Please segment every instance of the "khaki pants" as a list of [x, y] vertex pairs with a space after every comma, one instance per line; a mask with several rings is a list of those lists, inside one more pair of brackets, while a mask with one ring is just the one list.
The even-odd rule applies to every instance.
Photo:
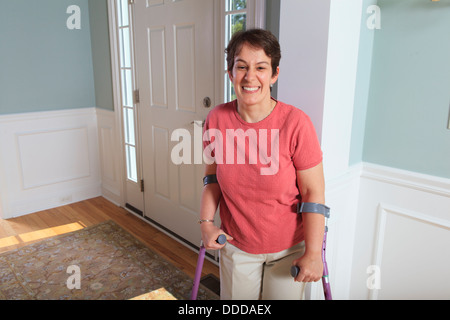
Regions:
[[305, 247], [303, 241], [301, 243], [281, 252], [268, 254], [249, 254], [228, 243], [220, 252], [220, 269], [221, 291], [220, 296], [222, 300], [297, 300], [304, 299], [305, 283], [295, 282], [290, 273], [292, 262], [304, 254]]

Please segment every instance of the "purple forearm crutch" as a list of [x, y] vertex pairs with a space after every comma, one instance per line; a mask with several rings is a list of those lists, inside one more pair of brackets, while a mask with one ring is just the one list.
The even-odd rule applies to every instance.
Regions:
[[[323, 243], [322, 244], [322, 250], [323, 272], [322, 281], [324, 293], [325, 300], [332, 300], [331, 287], [330, 288], [329, 275], [328, 268], [326, 260], [326, 245], [328, 229], [327, 224], [325, 227]], [[303, 203], [302, 206], [299, 210], [299, 213], [304, 212], [314, 212], [323, 214], [328, 220], [329, 216], [329, 208], [324, 206], [327, 210], [323, 212], [316, 211], [307, 209], [313, 209], [314, 206], [307, 208], [303, 209]], [[297, 266], [291, 266], [291, 275], [295, 278], [298, 274], [300, 272], [300, 268]]]
[[[190, 299], [192, 300], [196, 300], [200, 283], [202, 270], [204, 261], [205, 255], [206, 250], [202, 242], [199, 250], [199, 254], [194, 278], [193, 286]], [[218, 237], [219, 238], [215, 241], [220, 244], [225, 244], [226, 242], [226, 236], [222, 234]]]
[[332, 300], [331, 287], [330, 288], [329, 275], [328, 268], [326, 260], [326, 245], [328, 228], [329, 227], [325, 226], [324, 238], [322, 247], [322, 251], [323, 271], [322, 282], [323, 286], [324, 294], [326, 300]]

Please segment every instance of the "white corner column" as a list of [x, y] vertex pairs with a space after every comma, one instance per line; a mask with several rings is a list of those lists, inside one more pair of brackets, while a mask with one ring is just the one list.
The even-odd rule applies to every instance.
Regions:
[[[285, 0], [280, 3], [280, 40], [282, 55], [278, 85], [278, 99], [301, 109], [310, 116], [318, 134], [324, 154], [324, 166], [326, 182], [326, 200], [332, 210], [327, 245], [327, 258], [333, 295], [337, 299], [345, 299], [349, 297], [355, 225], [361, 166], [349, 167], [355, 88], [357, 72], [362, 6], [362, 1], [346, 0], [321, 1], [309, 0]], [[323, 299], [321, 284], [312, 284], [311, 299]]]
[[353, 259], [360, 177], [362, 165], [350, 167], [349, 165], [353, 116], [358, 63], [361, 23], [362, 19], [362, 1], [346, 0], [331, 1], [330, 11], [326, 82], [324, 102], [321, 143], [324, 154], [324, 169], [327, 188], [326, 193], [327, 204], [332, 208], [332, 215], [330, 221], [330, 235], [328, 241], [330, 249], [328, 254], [331, 265], [330, 278], [334, 291], [334, 296], [339, 299], [348, 299], [350, 294], [350, 285], [352, 277], [352, 265]]

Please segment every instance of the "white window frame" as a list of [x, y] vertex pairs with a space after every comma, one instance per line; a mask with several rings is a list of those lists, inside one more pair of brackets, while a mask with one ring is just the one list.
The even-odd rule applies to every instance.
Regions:
[[[224, 63], [226, 56], [224, 52], [226, 47], [225, 42], [225, 36], [226, 30], [225, 25], [226, 23], [225, 18], [226, 14], [225, 10], [226, 4], [226, 0], [218, 0], [219, 5], [216, 9], [216, 21], [219, 21], [220, 25], [216, 34], [216, 57], [221, 57], [216, 64], [217, 66], [216, 74], [219, 76], [217, 80], [219, 85], [217, 87], [216, 97], [218, 97], [219, 103], [227, 102], [225, 99], [225, 86]], [[247, 29], [254, 28], [260, 28], [264, 29], [266, 25], [266, 0], [247, 0], [247, 8], [245, 11], [247, 15], [246, 25]]]
[[[135, 100], [136, 81], [135, 76], [134, 45], [134, 35], [132, 13], [133, 8], [130, 4], [131, 0], [122, 0], [127, 4], [128, 14], [128, 25], [124, 26], [119, 26], [117, 19], [118, 15], [117, 0], [113, 0], [112, 3], [114, 11], [115, 27], [114, 37], [116, 41], [116, 45], [115, 46], [119, 52], [122, 50], [119, 31], [127, 29], [129, 36], [130, 54], [128, 63], [129, 67], [123, 67], [121, 64], [121, 54], [117, 52], [117, 63], [116, 68], [119, 72], [118, 77], [119, 83], [117, 88], [120, 88], [120, 98], [117, 111], [120, 109], [121, 128], [122, 136], [122, 144], [124, 156], [125, 172], [125, 181], [139, 185], [141, 178], [140, 158], [139, 135], [139, 123], [137, 120], [137, 102]], [[125, 106], [123, 103], [123, 99], [122, 95], [124, 90], [123, 87], [122, 71], [130, 69], [131, 78], [127, 80], [131, 81], [130, 87], [131, 91], [131, 105]], [[127, 126], [125, 123], [124, 110], [131, 110], [134, 124], [134, 145], [126, 141], [127, 132]], [[127, 151], [129, 147], [134, 148], [134, 163], [128, 163], [131, 161], [130, 156]], [[131, 172], [130, 166], [134, 167], [133, 177], [131, 177], [130, 170]]]
[[[138, 116], [135, 102], [134, 101], [135, 135], [135, 139], [137, 174], [137, 182], [128, 179], [127, 162], [125, 148], [125, 143], [124, 120], [122, 102], [122, 87], [120, 61], [120, 50], [119, 31], [117, 15], [116, 0], [107, 0], [110, 43], [111, 66], [113, 93], [113, 97], [115, 120], [115, 127], [116, 139], [114, 142], [119, 146], [120, 154], [115, 159], [118, 163], [120, 171], [116, 177], [118, 181], [119, 190], [119, 205], [125, 206], [127, 199], [127, 184], [131, 184], [136, 186], [136, 188], [140, 188], [141, 170], [141, 164], [140, 135], [139, 122], [136, 120]], [[130, 17], [134, 14], [130, 11], [129, 19], [131, 48], [131, 64], [133, 83], [132, 88], [134, 97], [134, 91], [136, 87], [134, 52], [134, 30], [133, 21]], [[128, 0], [129, 3], [134, 0]], [[132, 6], [129, 10], [133, 10]]]

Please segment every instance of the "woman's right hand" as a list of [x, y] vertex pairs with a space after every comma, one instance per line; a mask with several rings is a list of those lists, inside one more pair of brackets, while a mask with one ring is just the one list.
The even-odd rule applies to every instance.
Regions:
[[224, 247], [226, 245], [224, 244], [222, 245], [216, 242], [216, 241], [221, 234], [225, 235], [227, 239], [227, 241], [233, 240], [233, 238], [225, 233], [225, 232], [216, 226], [211, 222], [203, 222], [201, 225], [201, 231], [203, 244], [206, 249], [211, 250], [218, 250]]

